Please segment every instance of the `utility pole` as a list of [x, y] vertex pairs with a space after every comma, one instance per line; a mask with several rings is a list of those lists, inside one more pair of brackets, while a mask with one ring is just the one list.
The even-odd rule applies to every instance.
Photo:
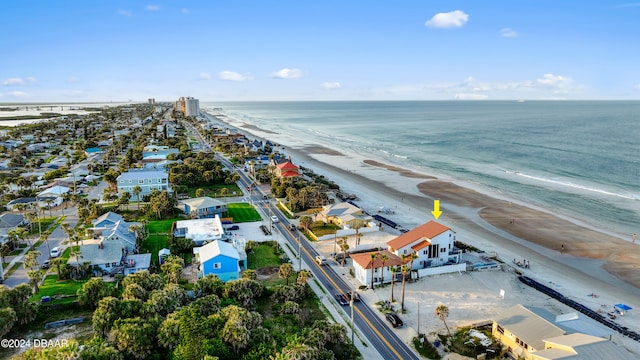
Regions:
[[301, 242], [300, 233], [298, 230], [298, 253], [299, 267], [298, 272], [302, 271], [301, 270], [301, 261], [302, 263], [301, 254]]
[[354, 324], [354, 301], [353, 297], [354, 299], [353, 293], [350, 300], [351, 314], [351, 328], [352, 332], [351, 336], [352, 344], [354, 344], [354, 335], [355, 331]]

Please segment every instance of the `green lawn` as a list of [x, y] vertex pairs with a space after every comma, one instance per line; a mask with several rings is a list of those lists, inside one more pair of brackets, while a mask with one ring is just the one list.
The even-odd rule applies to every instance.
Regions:
[[[76, 295], [77, 290], [84, 284], [85, 280], [66, 280], [58, 281], [58, 275], [56, 274], [46, 275], [45, 279], [39, 289], [39, 292], [31, 297], [29, 301], [35, 302], [39, 302], [42, 296], [51, 296], [52, 298], [56, 295]], [[66, 303], [75, 301], [75, 297], [63, 298], [65, 299], [51, 300], [56, 303]]]
[[235, 224], [236, 223], [247, 222], [260, 221], [261, 219], [259, 213], [255, 210], [251, 204], [247, 203], [231, 203], [227, 205], [228, 210], [223, 217], [232, 217]]
[[325, 223], [320, 221], [316, 221], [310, 226], [310, 230], [318, 237], [330, 234], [334, 234], [336, 231], [340, 229], [340, 227], [332, 223]]
[[169, 242], [172, 224], [176, 221], [181, 220], [181, 218], [172, 218], [170, 219], [150, 221], [147, 225], [147, 229], [150, 235], [147, 238], [143, 243], [142, 248], [143, 253], [147, 252], [151, 253], [151, 264], [153, 265], [158, 264], [158, 251], [164, 248], [168, 248], [168, 242]]
[[247, 254], [247, 263], [248, 269], [253, 269], [253, 270], [264, 267], [280, 266], [281, 264], [280, 258], [278, 254], [276, 254], [275, 250], [270, 244], [270, 242], [266, 242], [264, 243], [260, 243], [254, 248], [252, 252]]

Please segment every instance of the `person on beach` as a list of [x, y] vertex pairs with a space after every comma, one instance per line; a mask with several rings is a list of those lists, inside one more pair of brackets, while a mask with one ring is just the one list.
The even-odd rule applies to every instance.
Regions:
[[565, 246], [563, 243], [561, 246], [561, 254], [563, 254], [565, 250]]

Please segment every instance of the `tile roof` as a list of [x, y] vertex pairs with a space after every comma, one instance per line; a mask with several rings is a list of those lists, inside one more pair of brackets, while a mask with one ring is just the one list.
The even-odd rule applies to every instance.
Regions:
[[388, 259], [385, 262], [385, 267], [392, 266], [398, 266], [403, 264], [401, 258], [387, 250], [377, 251], [364, 253], [350, 254], [349, 256], [353, 259], [354, 263], [359, 264], [363, 269], [377, 268], [382, 267], [382, 260], [381, 256], [377, 256], [373, 262], [373, 264], [371, 260], [371, 254], [386, 254]]
[[412, 243], [420, 239], [432, 239], [437, 236], [451, 229], [441, 224], [434, 221], [429, 221], [429, 222], [419, 226], [387, 242], [390, 247], [394, 249], [399, 249]]

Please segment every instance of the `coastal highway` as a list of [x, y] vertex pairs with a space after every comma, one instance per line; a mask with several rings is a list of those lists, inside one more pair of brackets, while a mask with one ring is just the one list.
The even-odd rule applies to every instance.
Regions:
[[[277, 209], [273, 209], [270, 201], [264, 201], [264, 196], [257, 187], [252, 186], [253, 182], [244, 172], [237, 169], [225, 158], [221, 156], [215, 156], [226, 167], [235, 171], [240, 175], [239, 185], [244, 189], [251, 188], [249, 195], [251, 202], [262, 209], [263, 213], [278, 216], [279, 222], [270, 224], [281, 233], [291, 248], [296, 250], [300, 248], [301, 258], [309, 267], [313, 275], [322, 285], [327, 292], [326, 296], [335, 302], [335, 294], [339, 293], [346, 294], [353, 290], [344, 278], [348, 272], [346, 268], [338, 274], [332, 266], [319, 266], [315, 260], [315, 256], [319, 255], [315, 249], [298, 231], [292, 232], [289, 227], [290, 223]], [[354, 302], [354, 325], [361, 331], [360, 335], [367, 339], [367, 345], [373, 346], [384, 359], [421, 359], [396, 334], [391, 326], [383, 320], [378, 311], [369, 306], [365, 301]], [[351, 319], [351, 306], [340, 306], [345, 314], [345, 319]], [[202, 149], [211, 149], [209, 144], [203, 145]], [[200, 132], [190, 126], [191, 131]], [[204, 142], [202, 136], [197, 137]]]
[[[278, 217], [279, 222], [272, 224], [284, 237], [292, 249], [300, 249], [302, 259], [309, 267], [315, 277], [327, 291], [326, 296], [330, 297], [331, 301], [335, 301], [335, 294], [339, 293], [344, 294], [354, 290], [349, 285], [344, 278], [347, 272], [346, 268], [338, 268], [338, 273], [332, 266], [320, 266], [315, 260], [315, 256], [319, 254], [306, 238], [297, 232], [291, 232], [288, 220], [282, 216], [279, 211], [272, 211], [270, 202], [259, 202], [258, 205], [267, 213], [273, 213]], [[377, 310], [373, 309], [362, 299], [360, 302], [354, 302], [354, 324], [373, 347], [379, 352], [383, 359], [419, 359], [407, 345], [397, 336], [392, 328], [382, 319]], [[341, 306], [348, 320], [350, 318], [351, 306]]]

